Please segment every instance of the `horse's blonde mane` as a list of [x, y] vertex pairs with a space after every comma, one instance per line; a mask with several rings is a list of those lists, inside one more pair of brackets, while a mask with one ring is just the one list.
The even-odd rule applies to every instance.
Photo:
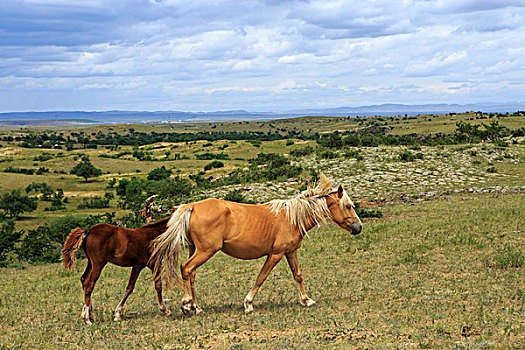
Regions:
[[330, 216], [330, 212], [326, 200], [322, 197], [329, 194], [332, 190], [331, 182], [324, 174], [320, 174], [319, 184], [313, 190], [310, 186], [293, 199], [283, 200], [273, 200], [268, 202], [271, 212], [277, 216], [283, 209], [285, 212], [285, 216], [293, 226], [298, 228], [303, 236], [306, 232], [306, 226], [313, 221], [315, 225], [322, 223], [326, 218]]

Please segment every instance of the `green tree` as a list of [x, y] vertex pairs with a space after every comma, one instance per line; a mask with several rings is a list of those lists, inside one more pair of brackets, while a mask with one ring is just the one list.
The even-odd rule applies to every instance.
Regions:
[[0, 266], [5, 266], [6, 254], [14, 249], [14, 245], [17, 240], [21, 238], [22, 231], [15, 231], [15, 224], [12, 220], [5, 223], [0, 226]]
[[102, 171], [94, 166], [92, 164], [89, 160], [83, 160], [73, 168], [70, 172], [70, 173], [80, 177], [84, 178], [86, 183], [88, 180], [88, 178], [97, 177], [101, 175], [102, 175]]
[[164, 180], [169, 178], [171, 174], [171, 170], [166, 169], [164, 165], [162, 167], [154, 169], [148, 173], [147, 180], [151, 180], [156, 181]]
[[20, 190], [14, 190], [9, 193], [5, 193], [0, 199], [0, 209], [4, 211], [8, 215], [12, 218], [18, 217], [21, 213], [26, 212], [30, 212], [36, 210], [37, 206], [37, 200], [28, 196], [21, 195]]

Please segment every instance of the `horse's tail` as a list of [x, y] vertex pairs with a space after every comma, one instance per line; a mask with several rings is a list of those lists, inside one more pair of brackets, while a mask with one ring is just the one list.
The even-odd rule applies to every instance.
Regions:
[[188, 240], [190, 218], [192, 213], [193, 207], [187, 205], [179, 208], [173, 213], [167, 225], [167, 230], [152, 241], [152, 254], [150, 258], [150, 262], [153, 266], [153, 276], [163, 274], [166, 284], [166, 288], [170, 287], [172, 280], [178, 285], [182, 287], [182, 279], [177, 275], [178, 263], [178, 257], [184, 242]]
[[76, 253], [82, 242], [84, 238], [88, 231], [80, 228], [74, 228], [70, 233], [67, 238], [65, 242], [64, 247], [61, 251], [62, 263], [65, 270], [71, 270], [75, 267], [76, 263]]

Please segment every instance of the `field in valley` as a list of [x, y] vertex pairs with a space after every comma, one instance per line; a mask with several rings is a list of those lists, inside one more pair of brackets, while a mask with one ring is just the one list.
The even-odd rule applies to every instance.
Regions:
[[[251, 162], [260, 153], [278, 153], [303, 170], [295, 177], [198, 188], [191, 198], [222, 197], [237, 189], [246, 199], [257, 202], [295, 196], [314, 172], [321, 172], [346, 187], [352, 199], [368, 210], [379, 210], [383, 216], [364, 218], [363, 234], [354, 237], [330, 224], [310, 232], [298, 254], [308, 294], [317, 302], [311, 309], [299, 305], [295, 285], [286, 262], [280, 262], [254, 299], [254, 313], [245, 315], [241, 304], [264, 261], [239, 261], [220, 253], [197, 270], [196, 292], [205, 314], [185, 318], [179, 309], [182, 293], [176, 289], [164, 293], [173, 316], [166, 317], [157, 312], [155, 293], [149, 271], [143, 271], [119, 324], [113, 321], [113, 312], [124, 291], [130, 269], [107, 266], [94, 291], [95, 324], [86, 327], [81, 321], [82, 293], [79, 279], [86, 262], [83, 258], [72, 273], [63, 272], [59, 263], [32, 265], [11, 261], [11, 267], [0, 268], [0, 348], [159, 348], [168, 349], [191, 348], [241, 349], [262, 348], [425, 348], [488, 349], [525, 348], [525, 196], [524, 137], [504, 138], [502, 142], [480, 142], [438, 145], [380, 145], [373, 147], [342, 147], [296, 155], [303, 149], [319, 147], [319, 142], [309, 137], [285, 137], [272, 140], [204, 140], [110, 147], [46, 149], [21, 147], [17, 141], [0, 141], [0, 194], [38, 182], [62, 189], [68, 200], [63, 210], [45, 211], [50, 203], [39, 201], [37, 211], [21, 214], [15, 228], [27, 231], [69, 214], [80, 216], [114, 211], [117, 218], [130, 212], [116, 204], [123, 199], [116, 195], [104, 209], [77, 209], [83, 199], [106, 194], [110, 179], [144, 178], [154, 169], [164, 166], [183, 179], [200, 172], [201, 176], [222, 179], [236, 169], [256, 169]], [[98, 133], [226, 132], [252, 130], [263, 134], [301, 132], [304, 136], [371, 127], [386, 127], [390, 135], [453, 133], [457, 122], [488, 123], [497, 117], [468, 113], [442, 116], [351, 118], [305, 118], [262, 122], [120, 125], [51, 128], [49, 132], [70, 136], [81, 131], [95, 138]], [[104, 174], [88, 182], [68, 173], [84, 154]], [[512, 130], [525, 125], [525, 116], [502, 115], [497, 121]], [[203, 170], [212, 160], [196, 158], [204, 153], [229, 155], [221, 167]], [[3, 172], [8, 167], [50, 170], [39, 176]], [[44, 130], [0, 130], [0, 137], [38, 133]], [[150, 160], [139, 160], [132, 153], [142, 151]], [[47, 152], [49, 159], [37, 158]]]

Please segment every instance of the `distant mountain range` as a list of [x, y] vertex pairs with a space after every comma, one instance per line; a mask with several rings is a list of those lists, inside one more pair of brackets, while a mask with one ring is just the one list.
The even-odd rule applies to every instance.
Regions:
[[33, 112], [14, 112], [0, 113], [0, 125], [32, 125], [71, 124], [110, 123], [137, 123], [160, 122], [199, 122], [222, 121], [255, 120], [262, 120], [310, 116], [372, 116], [377, 115], [390, 116], [394, 115], [441, 114], [454, 112], [458, 113], [468, 111], [498, 112], [502, 113], [520, 110], [525, 110], [525, 103], [479, 103], [466, 105], [454, 104], [425, 104], [419, 105], [387, 104], [352, 107], [324, 108], [294, 110], [288, 111], [256, 112], [250, 112], [243, 110], [235, 110], [203, 112], [167, 111], [122, 111], [118, 110], [112, 111], [55, 111]]

